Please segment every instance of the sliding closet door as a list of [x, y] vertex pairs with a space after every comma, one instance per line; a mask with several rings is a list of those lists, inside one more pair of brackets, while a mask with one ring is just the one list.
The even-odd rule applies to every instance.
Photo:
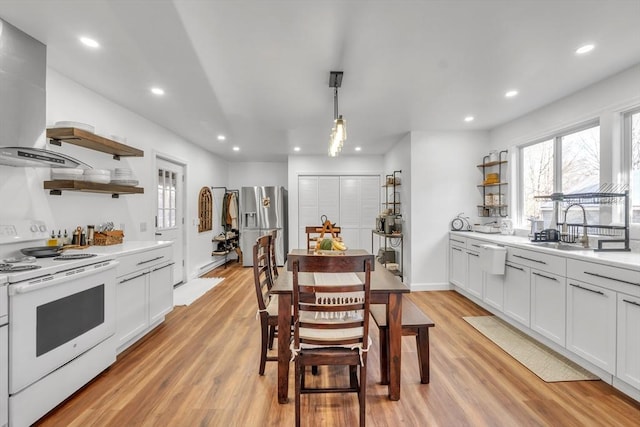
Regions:
[[351, 248], [371, 249], [371, 231], [375, 226], [375, 219], [380, 211], [380, 176], [299, 176], [298, 183], [298, 248], [306, 248], [306, 238], [305, 227], [311, 225], [321, 225], [320, 218], [322, 214], [342, 228], [342, 236], [346, 244]]
[[375, 226], [375, 221], [380, 212], [380, 178], [377, 176], [342, 176], [340, 179], [340, 224], [342, 228], [342, 236], [348, 247], [371, 250], [371, 231]]

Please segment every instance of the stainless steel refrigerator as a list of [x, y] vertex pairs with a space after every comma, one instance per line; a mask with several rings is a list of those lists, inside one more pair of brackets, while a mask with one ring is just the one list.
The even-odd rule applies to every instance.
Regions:
[[277, 237], [275, 244], [277, 265], [284, 265], [288, 243], [287, 228], [287, 191], [282, 187], [269, 187], [259, 186], [257, 187], [242, 187], [240, 194], [240, 242], [243, 255], [243, 266], [253, 266], [253, 247], [258, 237], [271, 232], [274, 228], [278, 230]]

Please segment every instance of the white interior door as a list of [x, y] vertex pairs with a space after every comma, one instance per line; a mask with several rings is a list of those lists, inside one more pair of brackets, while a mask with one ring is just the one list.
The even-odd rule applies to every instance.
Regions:
[[184, 244], [185, 240], [184, 233], [184, 165], [173, 162], [160, 157], [156, 157], [156, 181], [157, 197], [155, 237], [157, 241], [173, 241], [174, 270], [173, 275], [175, 285], [183, 282], [185, 278], [184, 264]]

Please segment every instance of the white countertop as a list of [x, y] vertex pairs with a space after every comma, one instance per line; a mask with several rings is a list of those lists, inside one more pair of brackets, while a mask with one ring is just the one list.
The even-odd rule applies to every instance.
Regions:
[[68, 254], [76, 252], [82, 253], [83, 252], [88, 252], [103, 255], [118, 257], [129, 255], [139, 252], [142, 252], [172, 245], [173, 241], [127, 241], [121, 244], [102, 246], [91, 246], [85, 249], [77, 250], [70, 249], [64, 252]]
[[475, 232], [451, 231], [450, 235], [457, 235], [463, 237], [481, 240], [500, 245], [512, 246], [544, 253], [558, 255], [567, 258], [598, 263], [606, 265], [640, 271], [640, 253], [636, 252], [597, 252], [592, 249], [588, 250], [573, 250], [569, 251], [537, 246], [527, 238], [513, 235], [489, 234]]

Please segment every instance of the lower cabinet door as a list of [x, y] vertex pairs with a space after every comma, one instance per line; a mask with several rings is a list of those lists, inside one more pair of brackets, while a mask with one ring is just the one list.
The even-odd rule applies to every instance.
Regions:
[[469, 293], [481, 299], [482, 298], [483, 284], [483, 271], [480, 262], [479, 253], [474, 251], [467, 250], [467, 274], [468, 272], [467, 281], [467, 289]]
[[550, 339], [560, 345], [565, 346], [566, 316], [566, 278], [546, 272], [531, 270], [531, 328], [537, 332]]
[[617, 351], [617, 365], [616, 376], [628, 384], [640, 390], [640, 298], [618, 293], [618, 298]]
[[530, 268], [522, 265], [514, 264], [507, 262], [506, 265], [504, 283], [504, 313], [511, 317], [522, 324], [528, 327], [530, 326]]
[[615, 375], [616, 349], [616, 319], [617, 297], [616, 292], [590, 284], [569, 279], [567, 289], [567, 339], [566, 348], [599, 367], [610, 373]]
[[466, 288], [467, 286], [466, 280], [467, 274], [467, 257], [465, 249], [457, 246], [450, 246], [450, 282], [453, 284], [462, 288]]
[[153, 268], [150, 273], [149, 278], [149, 305], [150, 325], [162, 319], [173, 309], [173, 263], [162, 266]]
[[118, 350], [130, 340], [145, 330], [148, 325], [148, 296], [147, 283], [148, 270], [144, 270], [146, 271], [134, 273], [128, 276], [124, 276], [117, 279], [117, 326], [116, 330], [117, 344]]
[[484, 288], [483, 299], [485, 303], [501, 311], [504, 311], [504, 283], [505, 275], [499, 275], [486, 273], [484, 277]]

